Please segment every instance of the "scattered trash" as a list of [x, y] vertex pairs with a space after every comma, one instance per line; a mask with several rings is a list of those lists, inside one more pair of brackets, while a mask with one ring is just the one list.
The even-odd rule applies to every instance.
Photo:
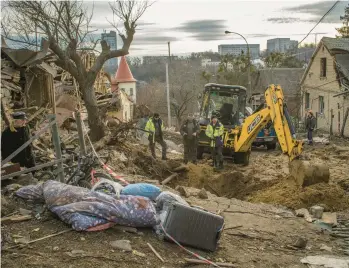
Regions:
[[131, 252], [132, 251], [132, 247], [130, 241], [128, 240], [118, 240], [110, 242], [110, 244], [113, 248], [123, 250], [127, 252]]
[[321, 219], [323, 214], [324, 208], [320, 206], [312, 206], [310, 209], [310, 213], [314, 218]]
[[114, 197], [118, 199], [120, 198], [120, 194], [122, 190], [124, 187], [120, 184], [116, 182], [106, 179], [102, 178], [98, 178], [99, 182], [95, 183], [91, 190], [93, 191], [105, 193], [109, 195], [116, 196]]
[[37, 232], [41, 229], [40, 228], [37, 228], [33, 229], [33, 232]]
[[87, 240], [83, 237], [80, 238], [81, 241], [84, 241]]
[[53, 251], [59, 251], [59, 247], [58, 246], [54, 246], [56, 247], [53, 247]]
[[145, 257], [147, 255], [145, 254], [135, 250], [133, 250], [132, 253], [137, 256], [141, 257]]
[[333, 226], [337, 226], [338, 222], [337, 224], [337, 215], [336, 213], [324, 212], [321, 219], [323, 223], [329, 224]]

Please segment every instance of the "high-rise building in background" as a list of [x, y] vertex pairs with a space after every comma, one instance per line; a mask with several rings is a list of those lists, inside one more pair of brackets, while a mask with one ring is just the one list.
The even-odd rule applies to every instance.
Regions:
[[[117, 34], [115, 31], [111, 31], [108, 33], [105, 32], [101, 34], [101, 39], [106, 41], [110, 47], [111, 50], [116, 50], [117, 48]], [[104, 65], [104, 70], [110, 74], [114, 74], [118, 68], [118, 58], [114, 58], [107, 60]]]
[[[247, 55], [247, 44], [224, 44], [218, 46], [218, 51], [220, 55], [226, 55], [228, 54], [237, 55], [235, 56], [243, 54]], [[258, 59], [260, 54], [260, 44], [249, 44], [251, 59]]]
[[268, 52], [278, 52], [285, 53], [298, 47], [298, 41], [292, 40], [289, 39], [291, 38], [273, 38], [275, 39], [271, 39], [267, 40], [267, 48]]

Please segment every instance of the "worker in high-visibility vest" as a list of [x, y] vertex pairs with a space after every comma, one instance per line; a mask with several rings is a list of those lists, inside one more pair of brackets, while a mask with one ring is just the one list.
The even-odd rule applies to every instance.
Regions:
[[210, 139], [211, 141], [211, 145], [210, 143], [213, 162], [213, 166], [217, 169], [223, 169], [223, 156], [222, 152], [223, 146], [223, 140], [224, 128], [223, 124], [219, 121], [216, 114], [211, 115], [211, 123], [207, 125], [206, 134]]
[[158, 142], [162, 147], [162, 160], [167, 160], [166, 155], [167, 145], [163, 138], [163, 133], [164, 127], [163, 122], [158, 113], [154, 113], [154, 116], [149, 119], [146, 125], [145, 129], [148, 133], [149, 147], [151, 151], [153, 158], [156, 158], [155, 149], [155, 143]]

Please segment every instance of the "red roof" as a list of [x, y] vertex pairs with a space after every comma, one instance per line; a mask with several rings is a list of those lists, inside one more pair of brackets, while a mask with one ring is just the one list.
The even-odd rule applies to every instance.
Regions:
[[126, 58], [125, 56], [122, 56], [120, 61], [119, 66], [114, 79], [115, 82], [136, 82], [136, 78], [135, 80], [131, 72], [127, 63]]

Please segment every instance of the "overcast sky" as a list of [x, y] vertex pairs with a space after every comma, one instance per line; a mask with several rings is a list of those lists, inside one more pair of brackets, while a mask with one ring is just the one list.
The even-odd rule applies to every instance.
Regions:
[[[289, 37], [300, 42], [317, 22], [331, 7], [335, 3], [331, 1], [285, 1], [281, 0], [275, 1], [233, 1], [209, 0], [203, 1], [195, 0], [187, 1], [179, 0], [175, 1], [167, 0], [158, 0], [147, 10], [140, 20], [130, 51], [130, 56], [163, 55], [167, 54], [167, 42], [171, 40], [171, 53], [178, 54], [211, 50], [218, 51], [218, 44], [234, 44], [243, 43], [240, 37], [232, 35], [224, 35], [225, 30], [235, 31], [245, 36], [249, 44], [260, 44], [261, 48], [265, 50], [267, 39], [279, 37]], [[341, 26], [340, 15], [344, 15], [344, 8], [349, 1], [341, 1], [336, 7], [315, 29], [312, 33], [318, 33], [317, 42], [324, 36], [335, 37], [336, 32], [335, 28]], [[107, 1], [94, 1], [94, 11], [93, 24], [100, 32], [104, 29], [108, 31], [112, 29], [107, 21], [112, 19], [112, 14]], [[304, 42], [315, 42], [315, 35], [310, 35]], [[93, 2], [89, 2], [89, 7]]]

